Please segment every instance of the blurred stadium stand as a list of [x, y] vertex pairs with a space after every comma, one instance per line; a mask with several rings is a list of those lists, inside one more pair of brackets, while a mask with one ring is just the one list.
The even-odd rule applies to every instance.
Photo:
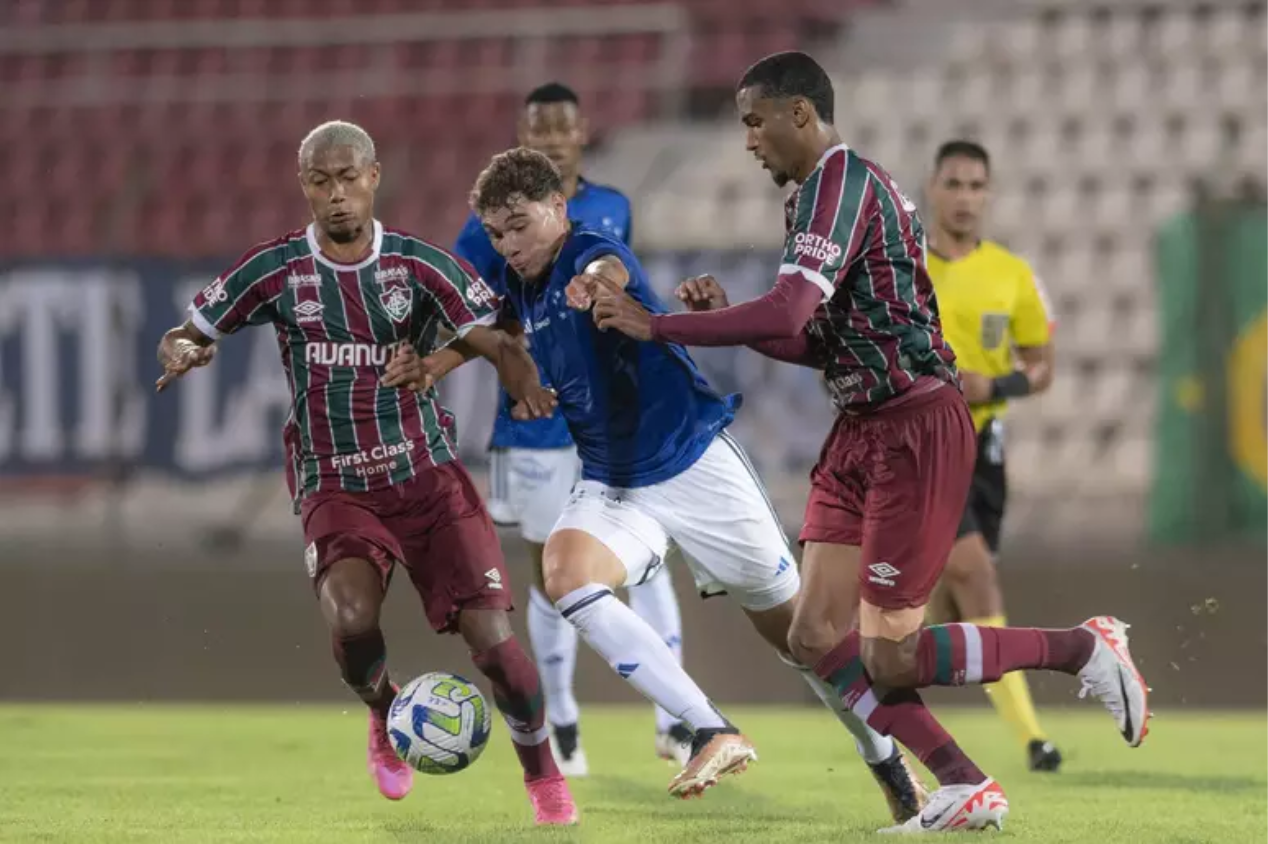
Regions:
[[[950, 135], [978, 138], [993, 152], [998, 176], [993, 235], [1033, 260], [1057, 305], [1060, 370], [1051, 393], [1016, 407], [1010, 429], [1013, 531], [1063, 535], [1102, 531], [1139, 534], [1152, 471], [1158, 354], [1153, 238], [1160, 224], [1191, 205], [1198, 184], [1218, 191], [1247, 178], [1263, 185], [1268, 128], [1264, 3], [1197, 0], [912, 0], [883, 3], [835, 0], [681, 0], [670, 2], [558, 0], [12, 0], [0, 7], [0, 176], [19, 201], [0, 206], [0, 260], [227, 259], [255, 242], [303, 223], [307, 213], [293, 177], [297, 142], [315, 123], [338, 116], [360, 122], [376, 136], [386, 171], [380, 216], [447, 244], [465, 217], [465, 193], [484, 160], [513, 141], [512, 118], [527, 87], [552, 77], [579, 89], [599, 139], [590, 172], [625, 189], [635, 198], [637, 247], [668, 279], [684, 267], [681, 254], [724, 254], [732, 267], [750, 252], [763, 260], [735, 284], [738, 295], [759, 293], [783, 230], [780, 194], [752, 164], [731, 113], [731, 90], [740, 70], [765, 53], [795, 47], [814, 51], [836, 76], [839, 123], [847, 142], [886, 165], [913, 196], [926, 176], [932, 149]], [[801, 490], [827, 408], [808, 379], [778, 378], [798, 401], [755, 400], [745, 406], [751, 439], [789, 438], [803, 403], [818, 407], [804, 439], [774, 467], [754, 444], [764, 471], [787, 471], [787, 486]], [[767, 364], [728, 362], [738, 386], [766, 383]], [[478, 453], [482, 404], [466, 445]]]

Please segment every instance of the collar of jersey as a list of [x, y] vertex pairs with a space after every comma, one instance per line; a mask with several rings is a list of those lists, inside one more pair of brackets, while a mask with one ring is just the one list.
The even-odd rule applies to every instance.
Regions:
[[369, 266], [379, 259], [383, 237], [383, 228], [378, 219], [372, 220], [373, 232], [372, 248], [369, 255], [361, 261], [355, 264], [346, 264], [337, 262], [330, 259], [321, 252], [317, 239], [315, 222], [308, 225], [306, 229], [306, 239], [311, 252], [315, 260], [336, 271], [356, 271]]
[[848, 145], [843, 142], [831, 147], [827, 150], [825, 152], [818, 161], [815, 167], [815, 170], [822, 168], [830, 156], [831, 156], [838, 151], [848, 151], [849, 149]]

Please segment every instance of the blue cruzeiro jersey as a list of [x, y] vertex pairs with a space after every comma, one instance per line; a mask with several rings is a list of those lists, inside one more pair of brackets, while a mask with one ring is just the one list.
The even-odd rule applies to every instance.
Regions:
[[[631, 242], [632, 215], [629, 201], [619, 190], [587, 181], [579, 180], [577, 193], [568, 201], [569, 218], [580, 221], [586, 228], [603, 232], [627, 245]], [[550, 449], [569, 447], [572, 443], [566, 423], [558, 413], [549, 418], [522, 422], [513, 419], [510, 413], [513, 402], [504, 390], [499, 390], [498, 408], [489, 448]], [[472, 213], [455, 243], [454, 252], [472, 264], [483, 278], [501, 296], [507, 292], [500, 282], [506, 262], [494, 249], [478, 218]]]
[[576, 223], [565, 243], [547, 279], [526, 283], [507, 267], [499, 278], [508, 293], [503, 301], [504, 317], [518, 320], [528, 335], [531, 353], [544, 377], [558, 392], [559, 410], [578, 449], [584, 478], [620, 488], [641, 487], [665, 481], [689, 468], [733, 419], [740, 402], [739, 395], [723, 396], [712, 389], [681, 345], [636, 341], [616, 331], [599, 331], [590, 312], [575, 311], [566, 305], [565, 288], [594, 259], [607, 255], [617, 256], [629, 270], [628, 293], [654, 314], [667, 312], [652, 292], [642, 267], [625, 244]]

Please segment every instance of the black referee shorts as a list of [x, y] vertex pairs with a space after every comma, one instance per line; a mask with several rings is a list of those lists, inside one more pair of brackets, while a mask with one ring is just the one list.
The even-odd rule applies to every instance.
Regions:
[[1000, 420], [992, 419], [983, 428], [978, 437], [978, 451], [967, 503], [957, 534], [957, 539], [976, 533], [980, 534], [993, 555], [997, 555], [1007, 494], [1006, 472], [1003, 449], [1003, 426]]

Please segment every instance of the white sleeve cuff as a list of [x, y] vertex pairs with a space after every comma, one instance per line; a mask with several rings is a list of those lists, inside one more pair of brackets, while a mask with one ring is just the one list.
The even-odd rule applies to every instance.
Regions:
[[191, 304], [188, 309], [191, 321], [197, 329], [211, 340], [218, 340], [223, 334], [211, 324], [195, 306]]
[[818, 272], [796, 264], [787, 263], [779, 265], [778, 275], [793, 274], [799, 274], [808, 281], [820, 288], [824, 295], [824, 301], [830, 300], [836, 292], [832, 283], [825, 276]]
[[490, 327], [496, 325], [498, 321], [499, 315], [498, 311], [493, 311], [458, 328], [455, 333], [458, 339], [463, 338], [473, 328], [477, 326], [483, 326]]

